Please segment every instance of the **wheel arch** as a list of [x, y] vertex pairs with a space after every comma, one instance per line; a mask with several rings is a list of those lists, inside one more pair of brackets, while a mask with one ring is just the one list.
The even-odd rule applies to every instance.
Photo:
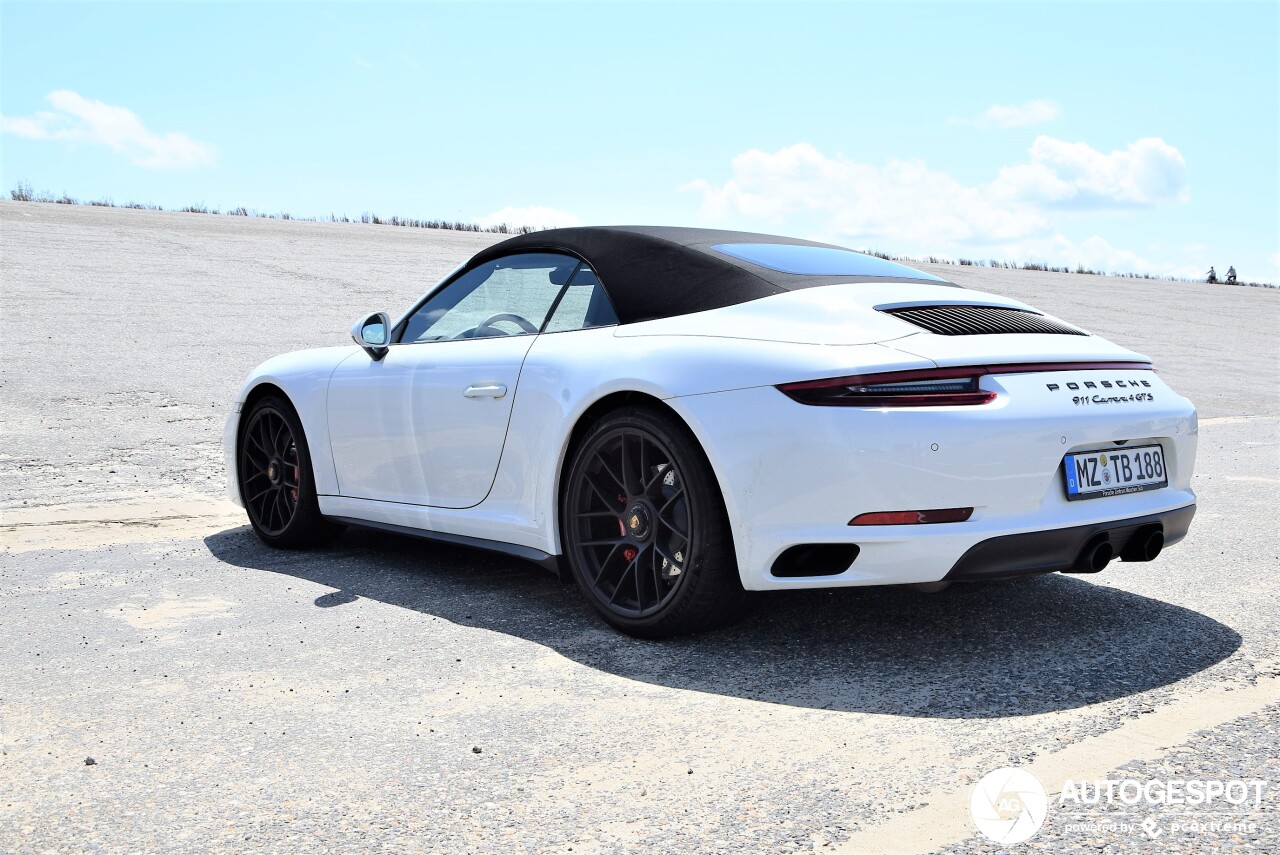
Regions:
[[[227, 431], [234, 436], [234, 444], [229, 459], [238, 504], [245, 508], [252, 526], [259, 536], [269, 547], [294, 549], [308, 548], [326, 543], [346, 526], [329, 520], [319, 508], [316, 478], [315, 451], [308, 439], [303, 417], [299, 405], [284, 388], [271, 380], [265, 379], [252, 386], [244, 395], [235, 415], [234, 431]], [[274, 452], [267, 447], [281, 441], [278, 433], [265, 446], [258, 443], [268, 458], [277, 459], [287, 465], [286, 451], [291, 443], [298, 453], [293, 485], [282, 477], [278, 482], [272, 474], [272, 486], [287, 493], [292, 489], [293, 503], [291, 507], [286, 500], [280, 528], [273, 530], [274, 516], [264, 518], [262, 507], [255, 513], [241, 487], [241, 448], [247, 441], [246, 429], [251, 425], [254, 413], [268, 399], [270, 409], [283, 423], [285, 445], [277, 445]]]
[[[240, 478], [239, 458], [244, 426], [255, 405], [264, 398], [275, 395], [290, 408], [301, 424], [302, 419], [297, 406], [286, 391], [276, 383], [266, 380], [256, 384], [246, 393], [236, 414], [235, 429], [232, 435], [233, 443], [227, 458], [228, 466], [233, 468], [231, 480], [237, 495], [240, 494], [239, 482]], [[314, 453], [308, 441], [308, 448], [313, 458], [312, 462], [313, 472], [315, 471]], [[240, 504], [244, 503], [242, 495]]]
[[723, 479], [701, 435], [684, 415], [668, 401], [649, 393], [632, 390], [609, 392], [585, 408], [568, 433], [562, 446], [555, 474], [552, 515], [550, 530], [555, 539], [555, 551], [563, 559], [562, 518], [562, 505], [564, 482], [572, 465], [574, 452], [593, 424], [610, 413], [627, 406], [643, 406], [650, 407], [670, 417], [687, 431], [711, 469], [727, 512], [732, 514], [733, 503], [726, 493]]
[[276, 395], [288, 404], [296, 416], [298, 415], [297, 407], [283, 388], [271, 381], [264, 381], [254, 386], [246, 395], [240, 407], [237, 423], [236, 436], [236, 445], [238, 449], [246, 418], [256, 404], [265, 397]]

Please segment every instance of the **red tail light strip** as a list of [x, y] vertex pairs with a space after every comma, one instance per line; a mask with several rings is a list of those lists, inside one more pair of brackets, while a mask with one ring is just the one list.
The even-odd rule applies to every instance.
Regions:
[[[819, 406], [901, 407], [978, 405], [988, 403], [996, 397], [995, 392], [977, 389], [977, 381], [980, 376], [1089, 370], [1155, 370], [1149, 362], [1096, 362], [1018, 363], [907, 370], [847, 376], [777, 385], [778, 389], [800, 403]], [[934, 392], [924, 389], [895, 391], [872, 389], [857, 390], [850, 387], [871, 387], [963, 379], [972, 381], [972, 388], [963, 390], [947, 389]]]

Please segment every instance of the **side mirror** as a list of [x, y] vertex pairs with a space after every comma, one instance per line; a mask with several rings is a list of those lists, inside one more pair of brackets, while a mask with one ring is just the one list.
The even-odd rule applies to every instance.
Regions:
[[368, 353], [371, 358], [376, 361], [381, 360], [387, 354], [391, 329], [391, 321], [386, 312], [377, 312], [357, 322], [352, 328], [351, 333], [353, 340]]

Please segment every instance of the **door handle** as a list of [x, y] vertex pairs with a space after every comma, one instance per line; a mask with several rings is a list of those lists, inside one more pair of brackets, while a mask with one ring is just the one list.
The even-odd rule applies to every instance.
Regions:
[[506, 395], [507, 388], [504, 384], [479, 384], [470, 386], [463, 393], [465, 397], [472, 398], [486, 397], [495, 398], [500, 398]]

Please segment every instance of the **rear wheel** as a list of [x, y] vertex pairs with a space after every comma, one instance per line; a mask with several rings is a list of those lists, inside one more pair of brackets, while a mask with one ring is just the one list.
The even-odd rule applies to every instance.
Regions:
[[322, 544], [342, 530], [342, 526], [327, 521], [320, 513], [308, 448], [301, 424], [292, 407], [280, 397], [268, 396], [256, 401], [243, 421], [239, 437], [238, 462], [240, 492], [252, 526], [259, 537], [270, 546], [282, 548], [303, 548]]
[[596, 422], [577, 446], [563, 491], [561, 521], [566, 556], [580, 588], [607, 622], [626, 633], [645, 638], [660, 638], [707, 629], [730, 621], [741, 613], [746, 599], [740, 581], [724, 503], [711, 467], [687, 428], [669, 416], [650, 408], [632, 407], [612, 412]]

